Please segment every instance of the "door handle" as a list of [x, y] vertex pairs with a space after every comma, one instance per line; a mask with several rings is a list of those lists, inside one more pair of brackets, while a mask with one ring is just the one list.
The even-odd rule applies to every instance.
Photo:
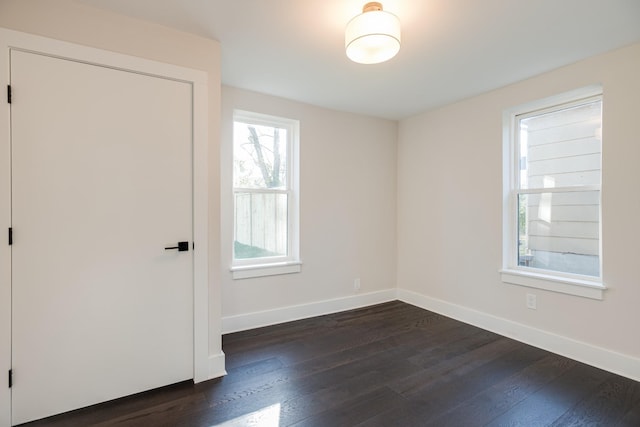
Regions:
[[176, 249], [179, 251], [188, 251], [189, 249], [189, 242], [185, 241], [181, 241], [180, 243], [179, 241], [177, 246], [167, 247], [165, 247], [165, 250], [171, 250]]

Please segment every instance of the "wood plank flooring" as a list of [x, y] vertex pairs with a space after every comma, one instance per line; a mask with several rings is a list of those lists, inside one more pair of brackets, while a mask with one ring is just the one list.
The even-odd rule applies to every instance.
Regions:
[[223, 339], [228, 376], [196, 385], [186, 382], [124, 398], [28, 424], [32, 426], [260, 426], [265, 427], [288, 426], [349, 427], [402, 426], [640, 426], [640, 383], [574, 361], [500, 336], [466, 324], [396, 301], [366, 308], [227, 335]]

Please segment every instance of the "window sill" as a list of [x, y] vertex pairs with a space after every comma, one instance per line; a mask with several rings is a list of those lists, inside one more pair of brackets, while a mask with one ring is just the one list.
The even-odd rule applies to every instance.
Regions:
[[235, 266], [231, 267], [232, 277], [234, 280], [239, 279], [243, 279], [267, 276], [290, 274], [300, 272], [302, 263], [298, 261], [294, 261], [290, 262], [268, 264], [241, 266]]
[[602, 283], [595, 281], [567, 278], [545, 274], [521, 271], [517, 270], [504, 269], [500, 271], [502, 281], [506, 283], [556, 292], [599, 300], [603, 300], [603, 295], [606, 288]]

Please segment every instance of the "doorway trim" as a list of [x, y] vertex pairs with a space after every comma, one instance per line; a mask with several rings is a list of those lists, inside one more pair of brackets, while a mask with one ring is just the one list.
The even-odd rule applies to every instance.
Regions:
[[[0, 236], [7, 236], [11, 221], [11, 149], [10, 106], [7, 99], [7, 86], [10, 81], [10, 50], [19, 50], [147, 75], [171, 79], [191, 84], [193, 97], [193, 135], [192, 158], [193, 200], [193, 236], [195, 249], [193, 253], [193, 356], [193, 381], [199, 382], [212, 378], [210, 366], [212, 362], [209, 357], [208, 226], [208, 126], [207, 73], [202, 71], [52, 39], [0, 28], [0, 79], [2, 92], [0, 119]], [[11, 367], [11, 251], [7, 241], [0, 237], [0, 380], [0, 426], [11, 426], [11, 392], [6, 381], [8, 372]], [[19, 92], [14, 91], [14, 99], [19, 99]]]

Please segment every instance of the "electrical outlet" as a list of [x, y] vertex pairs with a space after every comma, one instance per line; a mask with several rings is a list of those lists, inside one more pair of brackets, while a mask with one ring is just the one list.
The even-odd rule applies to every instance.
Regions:
[[536, 295], [534, 294], [526, 294], [526, 306], [527, 308], [535, 310], [537, 308], [537, 304]]
[[354, 281], [354, 291], [358, 293], [361, 287], [361, 283], [360, 278], [356, 278]]

